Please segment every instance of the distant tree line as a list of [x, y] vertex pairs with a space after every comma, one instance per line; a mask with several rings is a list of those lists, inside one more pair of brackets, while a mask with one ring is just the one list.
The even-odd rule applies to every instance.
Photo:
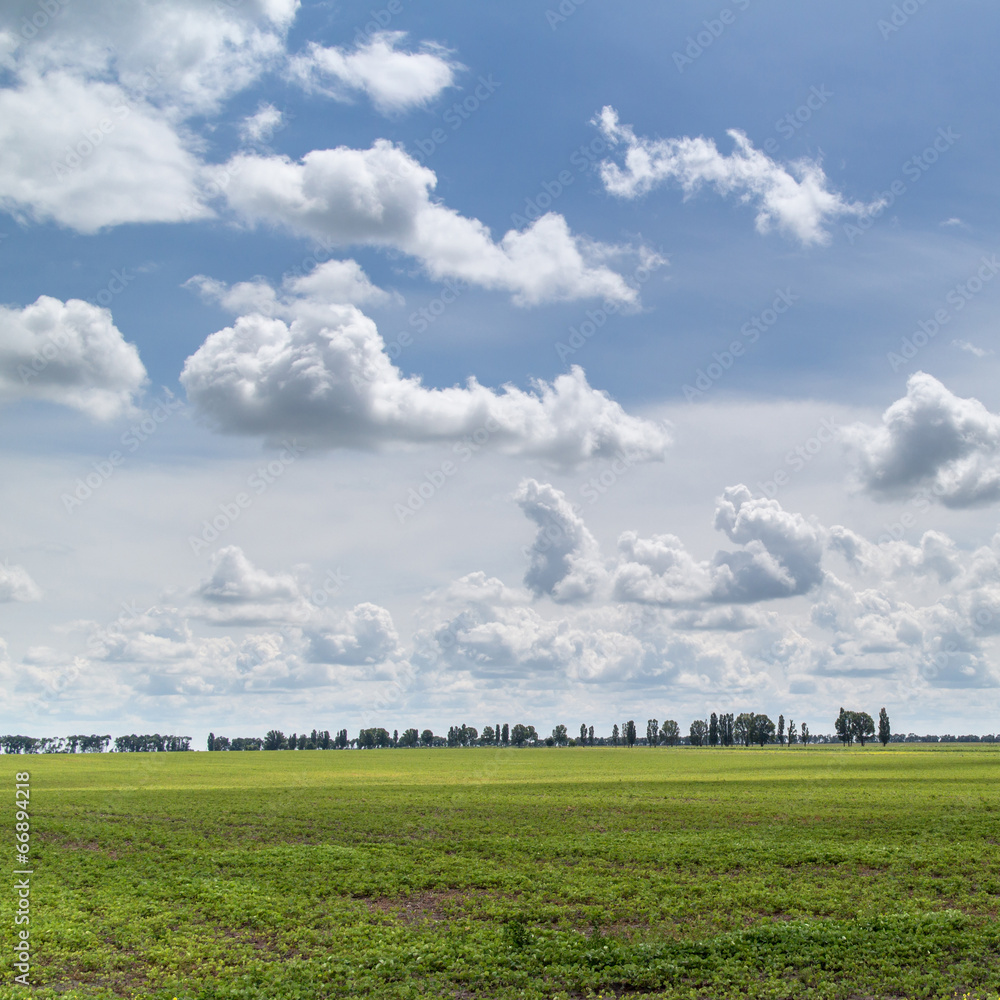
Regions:
[[55, 753], [101, 753], [107, 749], [113, 738], [109, 735], [76, 735], [64, 737], [38, 738], [18, 735], [0, 735], [0, 752], [8, 754]]
[[167, 752], [190, 751], [191, 737], [185, 737], [155, 734], [149, 735], [132, 735], [116, 737], [114, 743], [115, 751], [120, 753], [129, 752]]
[[[108, 751], [112, 744], [112, 737], [108, 735], [76, 735], [64, 737], [40, 738], [7, 735], [0, 737], [0, 751], [5, 754], [72, 753], [102, 753]], [[190, 751], [191, 738], [161, 734], [141, 735], [132, 734], [115, 738], [113, 742], [114, 752], [163, 752]]]
[[[541, 737], [533, 725], [500, 723], [485, 726], [482, 731], [466, 724], [450, 726], [446, 736], [435, 735], [431, 729], [408, 728], [401, 733], [380, 727], [362, 728], [355, 739], [344, 728], [334, 733], [322, 729], [287, 735], [273, 728], [263, 737], [207, 736], [208, 751], [323, 750], [464, 747], [670, 746], [719, 747], [842, 743], [845, 747], [878, 739], [882, 743], [994, 743], [1000, 741], [1000, 735], [925, 735], [892, 733], [886, 709], [881, 709], [877, 723], [867, 712], [839, 710], [832, 734], [812, 734], [808, 726], [779, 715], [776, 724], [765, 713], [711, 713], [708, 719], [693, 719], [685, 736], [676, 720], [648, 719], [642, 737], [633, 719], [613, 725], [610, 736], [597, 736], [594, 725], [580, 724], [578, 737], [570, 737], [567, 725], [556, 725], [549, 736]], [[131, 735], [114, 738], [109, 735], [80, 735], [46, 738], [15, 735], [0, 736], [0, 754], [129, 752], [167, 752], [190, 751], [191, 737], [155, 734]]]

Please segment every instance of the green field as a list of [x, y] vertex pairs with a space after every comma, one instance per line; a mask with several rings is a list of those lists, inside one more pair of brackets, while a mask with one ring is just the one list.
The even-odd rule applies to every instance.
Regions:
[[[0, 757], [7, 798], [4, 844], [14, 844], [14, 773], [31, 771], [33, 996], [197, 998], [472, 997], [989, 997], [996, 1000], [1000, 977], [1000, 750], [960, 747], [701, 749], [491, 749]], [[12, 982], [14, 890], [6, 887], [0, 900], [1, 998], [29, 996]]]

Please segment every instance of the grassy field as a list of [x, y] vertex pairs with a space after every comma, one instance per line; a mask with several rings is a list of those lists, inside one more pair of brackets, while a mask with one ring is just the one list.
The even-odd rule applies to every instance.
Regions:
[[[1000, 985], [1000, 751], [992, 747], [878, 748], [432, 750], [0, 757], [0, 774], [9, 794], [3, 843], [13, 845], [14, 773], [32, 774], [32, 996], [196, 998], [451, 997], [667, 997], [842, 998], [991, 997]], [[26, 996], [12, 981], [13, 889], [0, 899], [1, 998]]]

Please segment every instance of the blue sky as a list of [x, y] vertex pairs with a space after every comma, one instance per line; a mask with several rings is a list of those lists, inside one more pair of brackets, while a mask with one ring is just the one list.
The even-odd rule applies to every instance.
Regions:
[[500, 710], [538, 725], [610, 725], [643, 713], [687, 721], [716, 710], [785, 712], [825, 732], [841, 703], [889, 710], [900, 729], [992, 731], [998, 681], [995, 633], [1000, 632], [1000, 416], [994, 320], [997, 304], [995, 9], [984, 3], [682, 3], [353, 4], [261, 0], [230, 4], [18, 2], [0, 17], [0, 396], [5, 424], [0, 543], [0, 725], [28, 730], [237, 729], [483, 724]]

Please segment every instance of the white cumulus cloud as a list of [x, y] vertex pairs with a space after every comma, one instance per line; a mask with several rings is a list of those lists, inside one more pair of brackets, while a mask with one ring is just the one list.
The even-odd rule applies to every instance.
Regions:
[[978, 399], [957, 397], [931, 375], [919, 371], [908, 379], [906, 395], [887, 408], [878, 427], [858, 423], [844, 429], [842, 434], [853, 455], [860, 484], [864, 490], [877, 498], [903, 497], [922, 489], [948, 507], [963, 508], [1000, 501], [1000, 415], [992, 413]]
[[786, 512], [776, 500], [754, 497], [743, 484], [727, 488], [717, 502], [715, 525], [743, 548], [717, 552], [711, 561], [696, 560], [675, 535], [659, 535], [645, 540], [633, 532], [624, 532], [619, 541], [619, 562], [614, 575], [614, 588], [617, 599], [663, 606], [680, 606], [704, 603], [751, 603], [807, 593], [821, 583], [824, 530], [796, 513]]
[[304, 52], [292, 57], [289, 64], [290, 74], [308, 91], [317, 91], [339, 100], [349, 100], [354, 93], [365, 93], [382, 113], [399, 112], [426, 104], [445, 89], [454, 85], [455, 73], [463, 67], [452, 59], [448, 50], [434, 43], [424, 42], [417, 51], [403, 51], [400, 47], [407, 37], [403, 31], [382, 31], [350, 50], [311, 43]]
[[348, 611], [337, 624], [307, 632], [308, 648], [306, 657], [310, 662], [354, 666], [378, 664], [391, 659], [399, 654], [399, 638], [391, 615], [385, 608], [369, 603], [362, 603]]
[[95, 420], [109, 420], [132, 410], [134, 398], [146, 381], [146, 372], [134, 345], [127, 343], [114, 325], [110, 311], [76, 299], [64, 301], [41, 295], [36, 302], [21, 309], [0, 306], [0, 403], [24, 399], [36, 399], [59, 404], [79, 410]]
[[[197, 411], [221, 432], [281, 437], [290, 434], [322, 446], [375, 447], [384, 443], [454, 441], [481, 430], [492, 444], [506, 453], [538, 457], [566, 466], [624, 449], [640, 459], [660, 459], [670, 440], [658, 424], [626, 414], [619, 404], [589, 385], [579, 367], [549, 383], [537, 382], [530, 393], [510, 385], [497, 392], [470, 378], [466, 385], [440, 389], [425, 388], [418, 377], [404, 377], [388, 356], [374, 322], [355, 307], [308, 297], [284, 299], [278, 317], [273, 307], [238, 317], [234, 325], [212, 334], [187, 361], [180, 379]], [[257, 285], [244, 292], [268, 303], [273, 302]]]
[[[236, 155], [227, 165], [228, 182], [223, 193], [232, 209], [248, 223], [267, 222], [338, 246], [373, 245], [400, 250], [418, 259], [433, 279], [457, 278], [487, 288], [509, 291], [518, 305], [531, 305], [551, 301], [599, 298], [634, 305], [638, 292], [603, 262], [621, 251], [572, 235], [563, 216], [550, 212], [523, 230], [509, 230], [497, 243], [486, 226], [431, 199], [437, 176], [389, 141], [379, 139], [367, 150], [338, 147], [308, 152], [299, 162], [283, 156]], [[660, 259], [643, 249], [640, 253], [647, 266]]]
[[271, 103], [263, 102], [254, 114], [245, 118], [240, 125], [240, 135], [244, 142], [252, 144], [258, 144], [267, 143], [271, 137], [284, 123], [284, 114]]
[[572, 602], [592, 598], [607, 576], [596, 541], [563, 493], [549, 484], [542, 484], [533, 479], [526, 479], [520, 486], [514, 498], [526, 516], [539, 527], [530, 551], [530, 565], [525, 577], [525, 585], [537, 596], [548, 595], [558, 602]]
[[144, 101], [133, 99], [118, 83], [86, 80], [57, 69], [46, 75], [26, 74], [16, 86], [0, 89], [0, 208], [23, 220], [50, 221], [87, 233], [126, 223], [186, 221], [211, 214], [199, 201], [199, 161], [166, 112]]
[[[5, 562], [0, 564], [0, 603], [38, 601], [41, 597], [41, 591], [24, 568], [18, 565], [11, 565]], [[5, 652], [6, 647], [2, 646], [0, 652]]]
[[184, 125], [192, 115], [216, 113], [226, 99], [244, 89], [284, 56], [284, 37], [298, 7], [298, 0], [250, 0], [244, 3], [207, 5], [196, 0], [175, 0], [171, 2], [106, 0], [61, 4], [34, 37], [22, 29], [43, 8], [21, 0], [0, 8], [0, 33], [13, 42], [3, 61], [11, 81], [0, 89], [0, 208], [23, 220], [50, 221], [87, 233], [124, 223], [184, 221], [210, 217], [201, 195], [205, 182], [199, 144]]
[[611, 146], [624, 145], [624, 167], [608, 159], [601, 164], [601, 177], [607, 192], [622, 198], [635, 198], [670, 180], [677, 182], [688, 197], [705, 185], [713, 186], [722, 196], [732, 195], [756, 208], [756, 228], [765, 234], [775, 227], [806, 245], [828, 243], [827, 222], [845, 215], [860, 216], [875, 210], [880, 205], [846, 201], [841, 194], [829, 188], [828, 180], [819, 163], [804, 157], [783, 167], [755, 148], [742, 130], [728, 131], [736, 149], [728, 156], [719, 152], [713, 139], [697, 138], [651, 139], [636, 136], [631, 126], [620, 124], [616, 109], [606, 105], [594, 121]]
[[203, 599], [213, 603], [282, 602], [294, 600], [300, 596], [299, 588], [294, 578], [288, 573], [271, 574], [253, 565], [239, 546], [227, 546], [214, 553], [211, 560], [212, 575], [198, 587], [196, 594]]

